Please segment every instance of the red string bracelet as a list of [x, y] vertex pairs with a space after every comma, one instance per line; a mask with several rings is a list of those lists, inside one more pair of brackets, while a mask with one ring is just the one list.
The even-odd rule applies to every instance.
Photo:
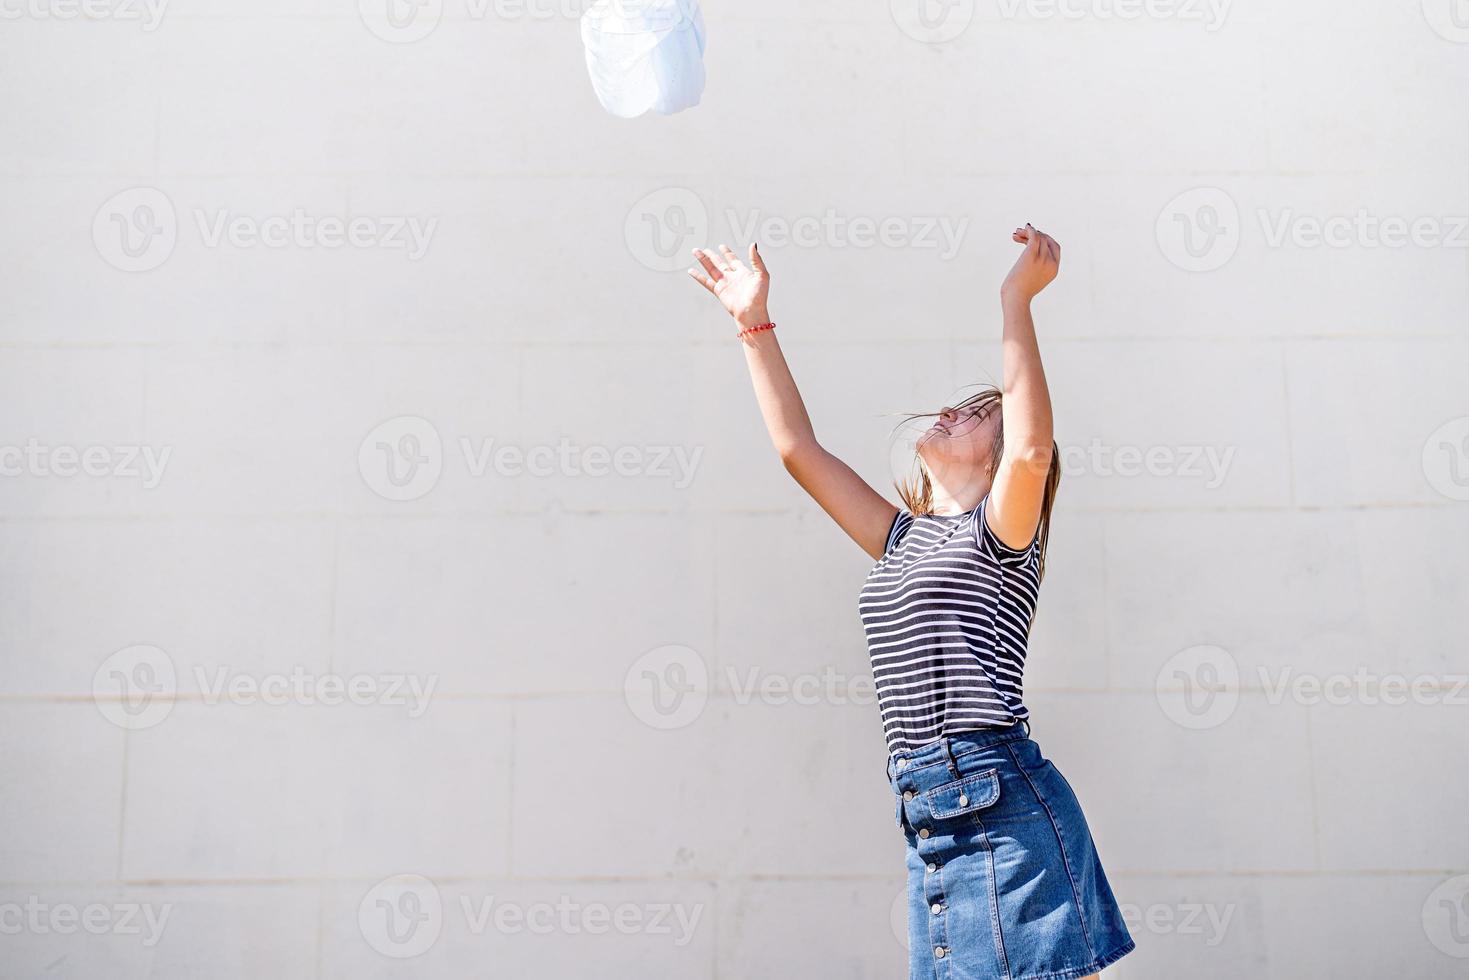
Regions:
[[741, 329], [737, 334], [737, 338], [743, 340], [746, 335], [756, 333], [761, 331], [774, 329], [777, 325], [773, 322], [771, 322]]

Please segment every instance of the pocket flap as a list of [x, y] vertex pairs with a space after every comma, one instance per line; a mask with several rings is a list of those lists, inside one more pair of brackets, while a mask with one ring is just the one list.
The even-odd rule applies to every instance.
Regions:
[[988, 807], [999, 799], [1000, 785], [997, 769], [990, 769], [940, 786], [926, 792], [925, 797], [934, 819], [946, 819]]

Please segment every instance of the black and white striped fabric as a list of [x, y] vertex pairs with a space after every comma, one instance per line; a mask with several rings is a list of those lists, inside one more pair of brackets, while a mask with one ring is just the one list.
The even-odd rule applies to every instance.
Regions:
[[1028, 636], [1040, 585], [1037, 541], [1017, 552], [999, 541], [983, 516], [983, 501], [975, 510], [956, 516], [919, 516], [901, 510], [890, 529], [885, 553], [870, 572], [858, 598], [889, 752], [908, 750], [958, 732], [1009, 726], [1029, 716], [1023, 702], [1023, 674]]

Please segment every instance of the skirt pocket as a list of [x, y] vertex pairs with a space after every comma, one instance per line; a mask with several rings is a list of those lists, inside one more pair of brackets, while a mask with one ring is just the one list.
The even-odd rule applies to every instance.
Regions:
[[973, 813], [991, 806], [998, 801], [1000, 794], [1000, 780], [998, 770], [993, 768], [937, 786], [924, 793], [925, 801], [934, 820], [946, 820]]

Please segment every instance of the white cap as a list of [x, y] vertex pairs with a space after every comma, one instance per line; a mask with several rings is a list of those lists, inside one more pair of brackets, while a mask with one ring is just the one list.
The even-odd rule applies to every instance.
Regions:
[[706, 78], [702, 59], [705, 46], [705, 28], [698, 0], [598, 0], [580, 19], [590, 79], [599, 101], [611, 114], [630, 119], [652, 110], [665, 115], [699, 104]]

